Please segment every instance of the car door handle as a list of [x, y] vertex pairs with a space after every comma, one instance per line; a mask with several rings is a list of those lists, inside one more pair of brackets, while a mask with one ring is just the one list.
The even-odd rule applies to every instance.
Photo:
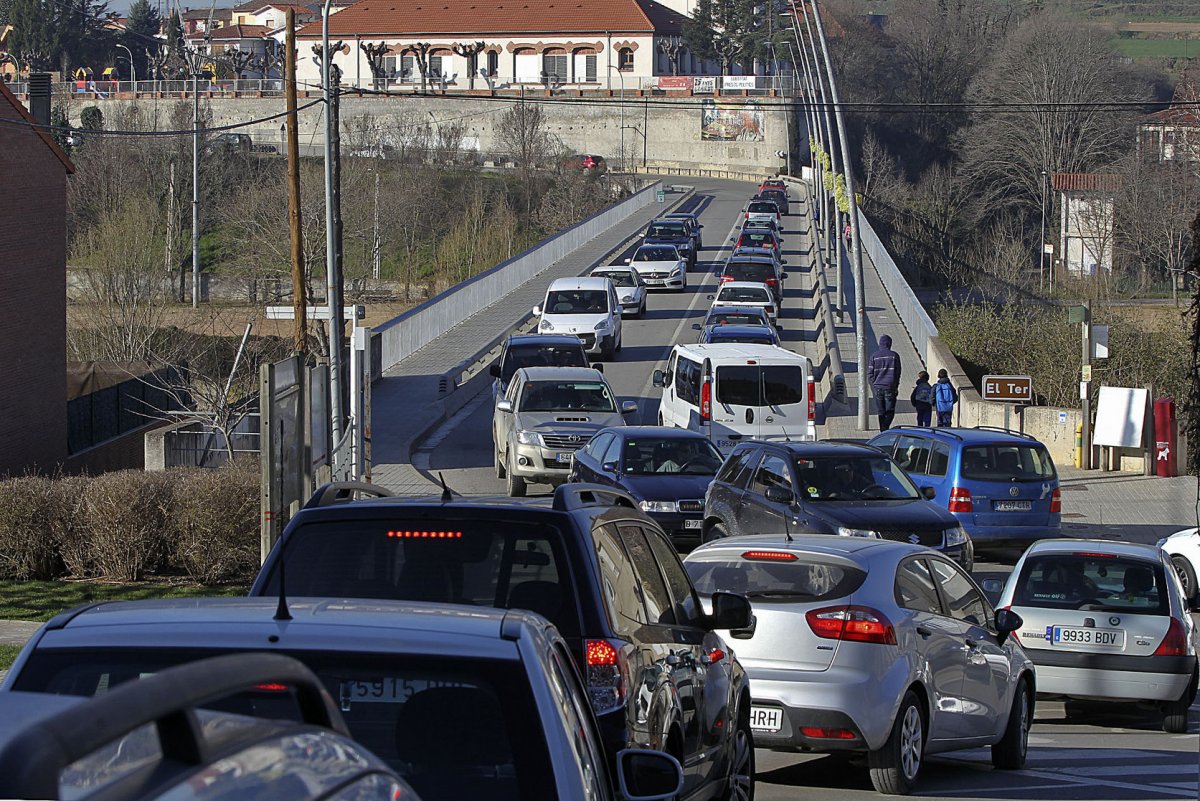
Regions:
[[916, 628], [917, 633], [924, 638], [932, 637], [933, 631], [927, 627], [920, 625], [919, 624]]

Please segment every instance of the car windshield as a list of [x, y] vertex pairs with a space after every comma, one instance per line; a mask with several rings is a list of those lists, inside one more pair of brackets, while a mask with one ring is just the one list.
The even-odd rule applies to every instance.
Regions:
[[580, 411], [610, 413], [615, 411], [615, 403], [607, 385], [602, 382], [590, 381], [539, 381], [527, 383], [522, 392], [519, 404], [519, 412]]
[[591, 314], [604, 313], [608, 311], [608, 293], [602, 289], [589, 290], [585, 289], [551, 291], [547, 294], [545, 314]]
[[1053, 462], [1047, 450], [1038, 443], [1005, 443], [963, 447], [961, 473], [964, 478], [974, 480], [1008, 482], [1034, 482], [1051, 480], [1057, 477]]
[[588, 367], [589, 365], [581, 344], [571, 345], [513, 345], [507, 349], [500, 378], [506, 383], [510, 380], [517, 370], [526, 367], [547, 366]]
[[1013, 605], [1061, 609], [1164, 615], [1170, 613], [1166, 575], [1161, 564], [1141, 559], [1106, 554], [1101, 552], [1031, 554], [1025, 561], [1015, 586]]
[[705, 321], [705, 326], [722, 325], [768, 325], [765, 315], [761, 312], [746, 311], [742, 312], [734, 311], [711, 312]]
[[773, 332], [765, 326], [758, 329], [736, 329], [730, 330], [723, 326], [718, 326], [711, 329], [708, 336], [708, 343], [738, 343], [776, 345], [777, 341]]
[[740, 262], [731, 262], [726, 266], [725, 275], [730, 276], [733, 280], [758, 282], [765, 283], [768, 278], [774, 278], [774, 269], [769, 263]]
[[865, 579], [866, 573], [858, 568], [803, 554], [796, 554], [796, 560], [747, 559], [739, 555], [719, 560], [705, 559], [685, 562], [685, 567], [698, 593], [709, 595], [717, 591], [739, 594], [747, 597], [783, 601], [820, 601], [844, 597], [858, 589]]
[[741, 302], [768, 303], [772, 302], [769, 291], [764, 287], [722, 287], [716, 299], [720, 302]]
[[664, 261], [674, 261], [678, 259], [678, 254], [673, 248], [661, 247], [642, 247], [636, 253], [633, 260], [639, 262]]
[[[578, 612], [561, 600], [574, 597], [575, 590], [562, 547], [563, 534], [553, 525], [500, 519], [454, 518], [446, 514], [431, 522], [430, 517], [408, 520], [402, 514], [382, 520], [311, 522], [295, 528], [286, 541], [286, 584], [289, 595], [352, 598], [366, 598], [528, 609], [544, 614], [568, 637], [579, 632]], [[261, 591], [265, 596], [278, 593], [278, 567], [274, 565]]]
[[612, 271], [610, 272], [594, 272], [592, 276], [608, 278], [615, 286], [622, 287], [633, 287], [637, 285], [632, 271]]
[[726, 405], [751, 406], [783, 406], [803, 403], [805, 390], [805, 371], [800, 365], [726, 365], [716, 369], [716, 393], [718, 402]]
[[921, 497], [917, 488], [904, 472], [887, 456], [859, 456], [840, 455], [796, 458], [794, 462], [799, 493], [810, 502], [835, 501], [862, 501], [913, 500]]
[[680, 222], [658, 222], [650, 225], [647, 231], [647, 236], [660, 237], [678, 237], [689, 236], [684, 223]]
[[723, 462], [723, 457], [707, 438], [690, 438], [676, 437], [650, 438], [631, 438], [626, 440], [623, 455], [622, 472], [631, 475], [662, 474], [685, 474], [714, 475]]
[[[546, 768], [549, 757], [537, 708], [523, 666], [517, 661], [483, 660], [457, 655], [452, 658], [390, 653], [389, 643], [381, 641], [382, 653], [361, 652], [350, 648], [275, 651], [294, 657], [310, 667], [339, 705], [351, 736], [401, 775], [424, 801], [460, 801], [467, 798], [556, 798], [552, 774]], [[17, 680], [21, 690], [82, 696], [99, 696], [112, 687], [170, 667], [225, 653], [233, 649], [129, 647], [106, 646], [89, 648], [45, 649], [33, 652]], [[301, 720], [301, 712], [292, 692], [265, 690], [238, 694], [205, 706], [222, 711], [268, 718]]]

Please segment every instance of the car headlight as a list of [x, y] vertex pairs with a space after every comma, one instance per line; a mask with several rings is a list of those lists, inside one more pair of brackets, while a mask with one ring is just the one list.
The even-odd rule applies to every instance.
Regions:
[[945, 546], [950, 547], [964, 544], [967, 540], [968, 536], [964, 529], [960, 524], [945, 530]]
[[649, 513], [654, 512], [666, 513], [677, 511], [677, 502], [673, 501], [658, 501], [644, 500], [639, 504], [642, 510]]
[[554, 330], [553, 324], [547, 319], [543, 318], [540, 323], [539, 329], [543, 331], [550, 331]]
[[631, 303], [635, 300], [633, 295], [626, 295], [621, 298], [621, 303]]
[[678, 265], [671, 271], [670, 275], [673, 276], [677, 276], [681, 274], [681, 269]]
[[542, 440], [541, 435], [533, 431], [519, 430], [516, 432], [518, 443], [528, 445], [542, 445]]
[[610, 327], [610, 321], [606, 318], [599, 322], [594, 326], [594, 330], [599, 331], [605, 330]]
[[877, 538], [880, 536], [878, 532], [873, 530], [860, 529], [844, 527], [837, 527], [836, 532], [839, 536], [852, 537], [862, 537]]

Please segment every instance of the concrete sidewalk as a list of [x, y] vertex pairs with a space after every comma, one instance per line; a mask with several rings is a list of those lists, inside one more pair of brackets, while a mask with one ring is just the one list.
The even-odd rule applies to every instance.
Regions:
[[[555, 263], [519, 287], [388, 369], [372, 386], [371, 481], [402, 495], [427, 495], [439, 489], [412, 465], [412, 452], [419, 441], [445, 419], [446, 411], [438, 385], [448, 368], [481, 354], [479, 350], [501, 333], [510, 330], [528, 316], [530, 309], [543, 300], [548, 283], [557, 278], [583, 275], [606, 261], [637, 237], [651, 220], [670, 211], [691, 194], [668, 194], [666, 204], [651, 203]], [[403, 410], [403, 416], [386, 416], [379, 410]], [[457, 390], [474, 396], [480, 390], [469, 387]], [[475, 364], [476, 371], [485, 369], [486, 363]], [[473, 382], [472, 386], [484, 387], [483, 383]], [[455, 399], [465, 403], [472, 398]]]

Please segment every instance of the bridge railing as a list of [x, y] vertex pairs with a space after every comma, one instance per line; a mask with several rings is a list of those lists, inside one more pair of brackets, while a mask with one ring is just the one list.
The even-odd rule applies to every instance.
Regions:
[[938, 336], [937, 327], [919, 300], [861, 209], [858, 214], [863, 253], [869, 257], [902, 322], [923, 362], [929, 365], [929, 341]]

